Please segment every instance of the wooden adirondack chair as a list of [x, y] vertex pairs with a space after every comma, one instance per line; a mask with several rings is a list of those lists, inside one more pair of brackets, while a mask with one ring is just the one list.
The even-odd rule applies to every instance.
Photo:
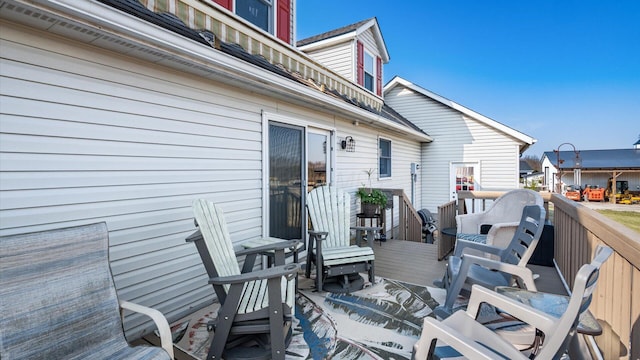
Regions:
[[[361, 288], [364, 282], [358, 274], [367, 270], [370, 282], [374, 283], [374, 253], [372, 248], [373, 234], [381, 230], [381, 227], [350, 227], [350, 195], [333, 187], [327, 186], [320, 186], [309, 192], [307, 196], [307, 206], [313, 230], [309, 231], [309, 243], [307, 249], [306, 275], [309, 279], [313, 263], [316, 268], [316, 291], [322, 291], [324, 282], [330, 277], [340, 277], [339, 285], [329, 288], [333, 292], [350, 292]], [[350, 245], [351, 229], [368, 233], [366, 246]]]
[[[0, 359], [135, 359], [156, 360], [173, 358], [173, 346], [169, 325], [162, 313], [154, 309], [118, 299], [110, 267], [108, 255], [108, 232], [105, 222], [87, 225], [0, 237]], [[155, 323], [160, 333], [162, 348], [146, 346], [130, 347], [124, 335], [121, 312], [124, 308], [150, 316]]]
[[[568, 300], [558, 301], [559, 295], [532, 292], [531, 297], [536, 299], [522, 302], [477, 285], [473, 286], [467, 311], [460, 310], [442, 321], [429, 317], [425, 317], [420, 340], [415, 344], [413, 358], [417, 360], [449, 357], [458, 359], [462, 356], [468, 359], [560, 359], [563, 355], [578, 329], [581, 314], [587, 310], [591, 302], [591, 298], [596, 286], [600, 268], [613, 252], [611, 248], [604, 246], [599, 246], [591, 263], [582, 266], [576, 276], [571, 296]], [[526, 352], [522, 352], [505, 338], [476, 321], [482, 303], [492, 306], [529, 325], [542, 335], [534, 347]], [[567, 305], [562, 311], [558, 309], [560, 303]], [[550, 299], [545, 306], [543, 298], [547, 295]]]
[[[295, 250], [298, 241], [283, 241], [279, 243], [235, 252], [231, 241], [222, 210], [210, 201], [201, 199], [194, 202], [193, 207], [196, 223], [200, 229], [186, 239], [189, 243], [194, 241], [221, 306], [215, 323], [211, 324], [215, 330], [214, 336], [207, 359], [221, 359], [223, 352], [225, 357], [264, 356], [264, 352], [270, 352], [270, 359], [284, 359], [286, 347], [290, 339], [295, 297], [295, 283], [298, 265], [294, 264], [283, 265], [277, 259], [284, 259], [284, 249]], [[275, 251], [276, 266], [263, 270], [253, 271], [256, 256], [269, 251]], [[244, 265], [241, 271], [236, 257], [246, 255]], [[257, 342], [261, 347], [243, 347], [249, 340]]]
[[[506, 248], [458, 239], [454, 255], [450, 256], [443, 280], [435, 283], [436, 286], [446, 287], [447, 291], [445, 304], [437, 307], [434, 311], [437, 315], [443, 318], [450, 315], [456, 299], [463, 289], [468, 291], [474, 283], [489, 288], [510, 285], [515, 281], [521, 286], [531, 290], [536, 290], [532, 272], [526, 266], [536, 247], [544, 227], [545, 211], [543, 207], [538, 205], [529, 205], [524, 207], [518, 227], [509, 244]], [[498, 259], [475, 255], [478, 252], [495, 255]]]

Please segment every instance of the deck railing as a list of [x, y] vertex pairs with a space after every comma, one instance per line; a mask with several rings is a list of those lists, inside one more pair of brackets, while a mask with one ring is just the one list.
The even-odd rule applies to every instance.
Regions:
[[[580, 266], [591, 261], [592, 255], [597, 245], [604, 244], [612, 248], [614, 253], [601, 269], [597, 287], [589, 309], [602, 325], [603, 334], [594, 338], [598, 348], [604, 359], [640, 359], [640, 234], [580, 204], [552, 193], [543, 193], [547, 215], [554, 226], [554, 258], [558, 269], [569, 287], [573, 287], [573, 280]], [[471, 210], [483, 211], [487, 199], [495, 199], [503, 193], [497, 192], [461, 192], [457, 195], [460, 200], [471, 199]], [[462, 207], [459, 200], [458, 212]]]
[[[390, 219], [393, 238], [403, 240], [418, 242], [422, 242], [422, 221], [416, 210], [413, 206], [410, 199], [406, 194], [403, 189], [379, 189], [387, 194], [387, 196], [393, 198], [390, 202], [391, 215]], [[397, 229], [394, 223], [395, 217], [395, 211], [396, 207], [392, 205], [396, 198], [398, 199], [398, 222]]]

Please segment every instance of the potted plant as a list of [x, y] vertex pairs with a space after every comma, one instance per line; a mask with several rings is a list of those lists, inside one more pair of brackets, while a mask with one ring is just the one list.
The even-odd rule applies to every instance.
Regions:
[[387, 196], [379, 189], [364, 188], [360, 188], [355, 194], [360, 198], [361, 204], [362, 213], [366, 216], [371, 217], [376, 214], [379, 208], [386, 206], [387, 202]]
[[356, 195], [360, 198], [361, 206], [361, 212], [366, 216], [370, 217], [374, 216], [380, 207], [385, 207], [387, 203], [387, 197], [385, 193], [378, 189], [372, 189], [371, 180], [371, 176], [374, 170], [370, 169], [365, 171], [368, 176], [369, 187], [365, 188], [363, 183], [363, 187], [357, 190]]

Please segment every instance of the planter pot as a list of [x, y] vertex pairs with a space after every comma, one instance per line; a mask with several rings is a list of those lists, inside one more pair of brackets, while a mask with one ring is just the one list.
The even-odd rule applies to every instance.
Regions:
[[379, 207], [377, 204], [367, 203], [362, 203], [361, 206], [362, 213], [367, 217], [372, 217], [376, 214]]

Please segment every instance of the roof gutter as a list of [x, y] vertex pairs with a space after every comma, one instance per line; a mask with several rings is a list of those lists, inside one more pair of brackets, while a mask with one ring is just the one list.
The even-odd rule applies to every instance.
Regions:
[[[380, 116], [335, 98], [311, 87], [296, 82], [278, 75], [217, 50], [202, 45], [173, 32], [101, 3], [93, 1], [61, 0], [12, 0], [26, 7], [34, 7], [40, 10], [73, 22], [100, 33], [106, 33], [142, 47], [152, 50], [164, 65], [176, 67], [183, 71], [191, 72], [208, 78], [269, 96], [274, 96], [283, 100], [338, 115], [378, 128], [397, 132], [421, 142], [429, 142], [434, 139], [425, 134], [395, 123]], [[185, 61], [193, 66], [184, 66]], [[144, 56], [148, 60], [149, 52]], [[128, 55], [135, 56], [131, 51]]]

